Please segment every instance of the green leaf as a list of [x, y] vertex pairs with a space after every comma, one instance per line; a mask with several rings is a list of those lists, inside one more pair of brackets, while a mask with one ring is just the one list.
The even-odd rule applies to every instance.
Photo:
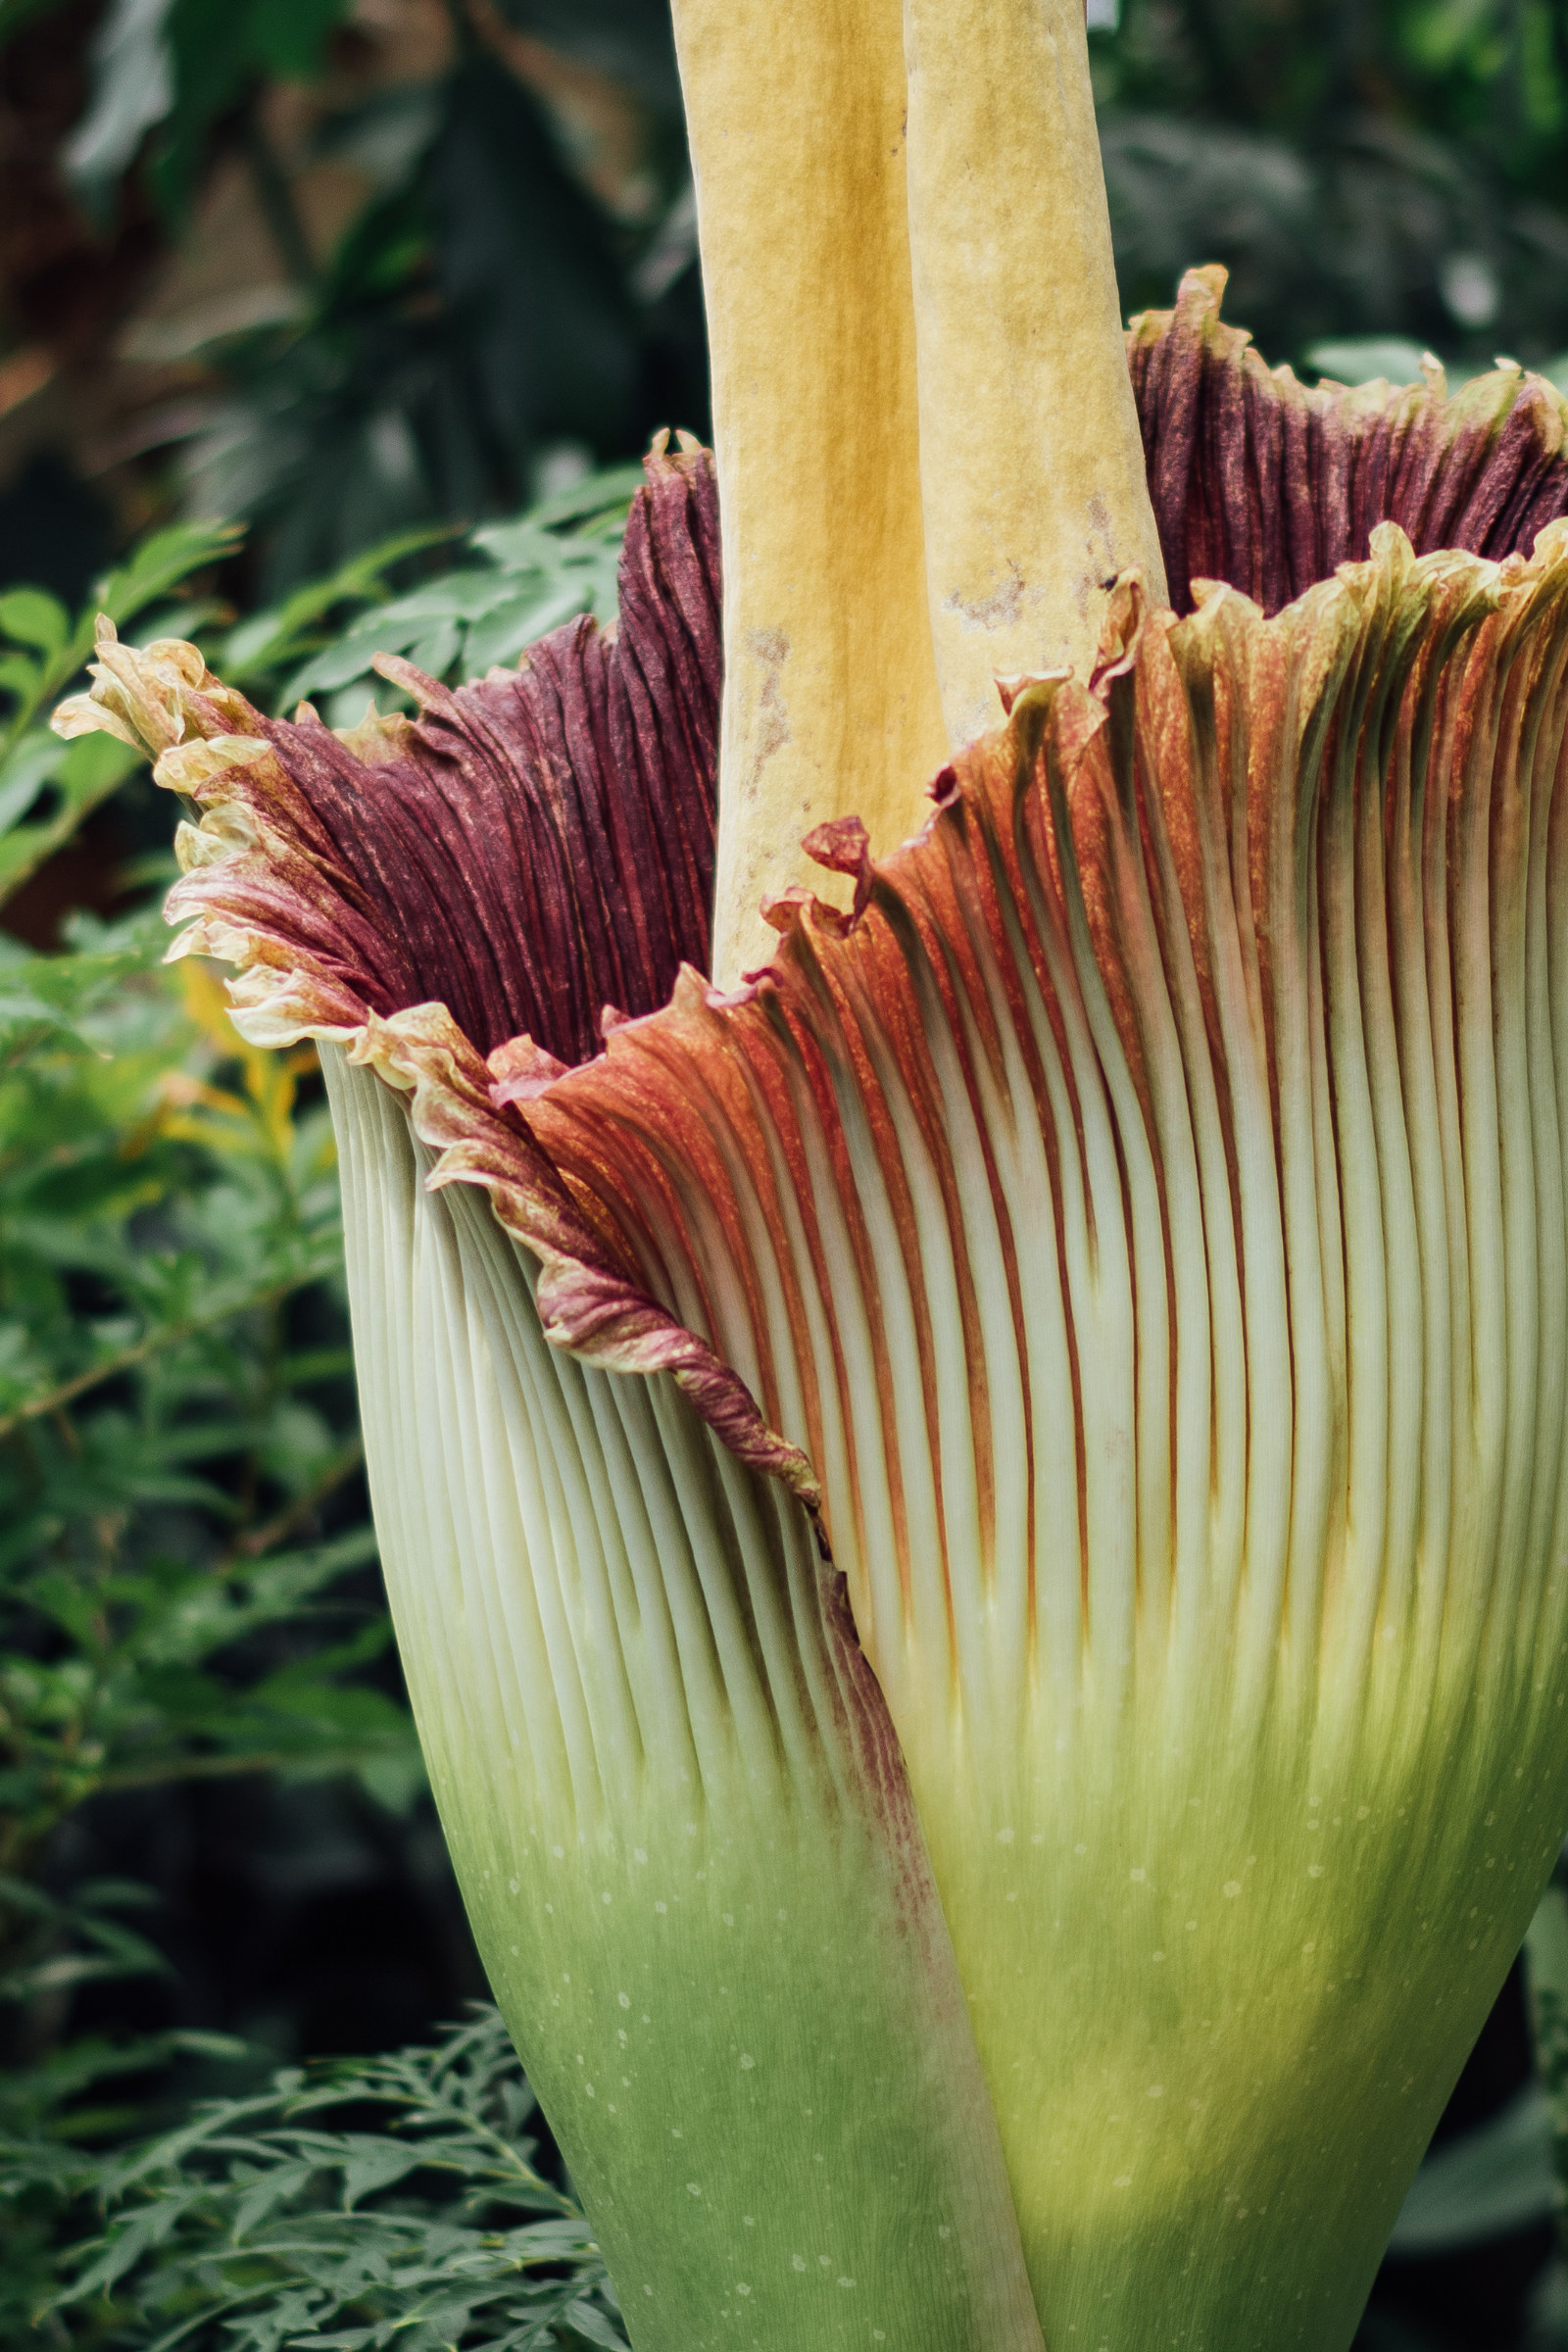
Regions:
[[0, 836], [30, 810], [44, 783], [53, 775], [62, 758], [62, 747], [58, 739], [41, 728], [22, 736], [0, 759]]
[[343, 565], [325, 579], [308, 583], [280, 604], [248, 617], [230, 632], [217, 657], [217, 665], [227, 682], [243, 684], [299, 660], [307, 633], [331, 611], [344, 604], [383, 599], [385, 574], [412, 554], [453, 535], [448, 526], [432, 525], [398, 532]]
[[231, 555], [244, 535], [244, 524], [235, 521], [202, 520], [172, 524], [154, 533], [139, 544], [126, 564], [109, 574], [100, 585], [96, 602], [118, 625], [122, 628], [193, 572]]
[[1439, 2148], [1425, 2160], [1407, 2195], [1390, 2241], [1390, 2251], [1400, 2256], [1430, 2255], [1488, 2240], [1548, 2219], [1555, 2207], [1549, 2113], [1544, 2091], [1533, 2083], [1487, 2124]]
[[[646, 479], [640, 462], [595, 472], [531, 509], [528, 519], [534, 525], [548, 530], [625, 510]], [[492, 530], [474, 533], [475, 544], [487, 545], [494, 531], [506, 526], [492, 526]]]
[[0, 655], [0, 690], [9, 694], [21, 703], [31, 704], [39, 689], [43, 673], [38, 663], [20, 654]]
[[30, 646], [46, 655], [56, 654], [67, 642], [71, 632], [70, 616], [56, 598], [41, 589], [19, 587], [0, 596], [0, 630], [18, 642]]
[[64, 149], [68, 171], [88, 197], [99, 198], [132, 161], [147, 130], [165, 119], [174, 101], [173, 68], [165, 28], [172, 0], [113, 0], [92, 40], [93, 77], [88, 108]]
[[266, 5], [251, 9], [249, 21], [251, 50], [255, 63], [268, 74], [283, 80], [309, 81], [320, 72], [325, 46], [332, 32], [351, 13], [350, 0], [266, 0]]
[[70, 839], [86, 816], [116, 790], [140, 762], [138, 753], [108, 735], [84, 736], [63, 747], [61, 756], [50, 771], [48, 779], [58, 786], [61, 800], [55, 813], [34, 823], [15, 823], [0, 839], [0, 905]]

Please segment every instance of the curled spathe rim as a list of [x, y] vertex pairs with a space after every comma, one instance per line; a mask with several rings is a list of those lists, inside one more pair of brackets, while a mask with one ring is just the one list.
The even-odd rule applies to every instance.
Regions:
[[[1045, 1137], [1064, 1297], [1071, 1293], [1069, 1214], [1121, 1227], [1141, 1299], [1130, 1421], [1159, 1424], [1182, 1391], [1177, 1347], [1152, 1327], [1149, 1289], [1171, 1284], [1158, 1319], [1182, 1325], [1173, 1219], [1190, 1212], [1198, 1263], [1242, 1256], [1243, 1161], [1280, 1154], [1272, 1216], [1289, 1224], [1297, 1127], [1330, 1107], [1293, 1103], [1292, 1087], [1339, 1083], [1338, 1054], [1353, 1054], [1375, 1160], [1376, 1104], [1401, 1075], [1367, 1058], [1387, 1007], [1363, 1004], [1357, 1041], [1321, 1002], [1336, 914], [1318, 866], [1342, 846], [1364, 922], [1375, 899], [1392, 960], [1451, 916], [1513, 916], [1497, 875], [1473, 899], [1495, 844], [1523, 908], [1528, 843], [1512, 843], [1507, 796], [1561, 723], [1557, 682], [1567, 530], [1552, 526], [1530, 558], [1415, 557], [1397, 526], [1380, 526], [1372, 555], [1270, 618], [1231, 589], [1202, 584], [1191, 617], [1148, 612], [1136, 579], [1124, 582], [1096, 678], [1016, 686], [1010, 716], [939, 777], [924, 832], [876, 865], [849, 819], [814, 842], [824, 862], [856, 876], [851, 911], [794, 892], [772, 908], [781, 946], [770, 969], [726, 996], [708, 987], [674, 919], [659, 937], [680, 973], [668, 1007], [611, 1012], [601, 1053], [575, 1068], [538, 1034], [475, 1038], [437, 996], [387, 1003], [401, 940], [313, 810], [307, 786], [328, 766], [359, 784], [358, 824], [394, 798], [417, 819], [422, 765], [445, 731], [469, 730], [453, 770], [465, 788], [486, 686], [451, 695], [423, 684], [420, 727], [395, 723], [352, 753], [313, 720], [267, 722], [201, 671], [189, 649], [104, 649], [103, 666], [160, 751], [158, 778], [198, 805], [169, 913], [193, 919], [175, 947], [235, 963], [235, 1018], [255, 1043], [334, 1038], [409, 1096], [416, 1132], [438, 1155], [431, 1182], [477, 1184], [544, 1268], [539, 1306], [552, 1340], [620, 1371], [672, 1370], [727, 1445], [818, 1506], [829, 1420], [849, 1417], [842, 1340], [818, 1362], [806, 1326], [827, 1298], [821, 1232], [803, 1239], [816, 1306], [781, 1262], [786, 1306], [768, 1306], [711, 1128], [721, 1118], [744, 1158], [747, 1121], [784, 1157], [746, 1179], [779, 1230], [781, 1171], [797, 1176], [808, 1139], [779, 1093], [790, 1061], [845, 1200], [858, 1198], [835, 1105], [851, 1071], [867, 1104], [879, 1096], [875, 1057], [888, 1054], [935, 1167], [961, 1293], [965, 1212], [921, 1023], [941, 1004], [972, 1112], [1010, 1051], [1029, 1062], [1022, 1096]], [[1419, 908], [1398, 901], [1399, 873], [1370, 874], [1355, 813], [1382, 795], [1380, 836], [1402, 824], [1422, 839]], [[516, 837], [467, 831], [472, 866], [449, 865], [493, 947], [513, 909], [491, 910]], [[1350, 1426], [1343, 1302], [1326, 1308], [1323, 1412]], [[1010, 1321], [1021, 1324], [1017, 1239], [989, 1166]], [[913, 1323], [929, 1426], [936, 1423], [937, 1342], [925, 1308]], [[905, 1260], [914, 1261], [917, 1217], [906, 1176], [889, 1199]], [[873, 1317], [879, 1287], [860, 1211], [849, 1247]], [[1162, 1438], [1140, 1483], [1145, 1504], [1178, 1470]], [[1064, 1338], [1073, 1412], [1084, 1411], [1083, 1345]], [[974, 1520], [983, 1553], [997, 1543], [984, 1475]], [[1071, 1485], [1091, 1515], [1094, 1467], [1081, 1446]], [[898, 1165], [897, 1116], [881, 1102], [879, 1150]], [[419, 946], [418, 981], [439, 970], [447, 936]], [[830, 1502], [827, 1533], [841, 1561], [855, 1548]], [[1197, 1169], [1204, 1119], [1225, 1166]], [[1422, 760], [1446, 773], [1446, 794], [1421, 796]], [[1533, 788], [1544, 858], [1550, 779]], [[1090, 1165], [1102, 1122], [1115, 1183]], [[887, 1396], [889, 1336], [878, 1328], [871, 1348]], [[1332, 1141], [1312, 1198], [1339, 1186]], [[1087, 1515], [1078, 1529], [1087, 1589], [1095, 1538]], [[1176, 1133], [1172, 1087], [1188, 1096], [1188, 1135]], [[983, 1430], [987, 1382], [978, 1378], [968, 1407]], [[1146, 1561], [1122, 1604], [1155, 1583]], [[970, 1315], [962, 1351], [987, 1356]], [[1240, 795], [1217, 770], [1246, 767]]]

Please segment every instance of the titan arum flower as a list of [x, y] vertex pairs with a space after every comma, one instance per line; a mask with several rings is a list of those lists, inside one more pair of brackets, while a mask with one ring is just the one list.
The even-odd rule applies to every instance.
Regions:
[[[66, 720], [128, 735], [187, 802], [177, 946], [231, 961], [237, 1023], [259, 1043], [318, 1039], [340, 1141], [355, 1334], [374, 1509], [403, 1655], [444, 1822], [488, 1970], [605, 2249], [637, 2352], [1051, 2352], [1347, 2344], [1404, 2188], [1543, 1888], [1568, 1811], [1568, 409], [1512, 366], [1471, 386], [1303, 390], [1219, 320], [1219, 273], [1190, 276], [1174, 311], [1119, 329], [1078, 0], [804, 0], [786, 27], [752, 0], [680, 0], [712, 341], [717, 455], [657, 447], [627, 532], [617, 633], [580, 621], [457, 693], [384, 661], [420, 709], [342, 735], [256, 712], [183, 645], [101, 646], [96, 684]], [[854, 885], [845, 906], [804, 885], [826, 867]]]

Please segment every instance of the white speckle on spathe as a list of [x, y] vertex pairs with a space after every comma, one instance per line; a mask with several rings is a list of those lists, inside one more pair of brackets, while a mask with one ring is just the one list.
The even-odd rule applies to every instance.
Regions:
[[699, 2199], [702, 2195], [701, 2185], [694, 2181], [690, 2181], [686, 2185], [688, 2193]]
[[1130, 1882], [1140, 1884], [1146, 1881], [1146, 1871], [1142, 1868], [1134, 1868], [1129, 1872]]
[[514, 1943], [510, 1947], [511, 1951], [514, 1956], [518, 1956], [519, 1952], [519, 1946]]
[[554, 1907], [552, 1903], [547, 1903], [544, 1907], [547, 1915], [554, 1916]]
[[752, 2054], [743, 2052], [740, 2056], [740, 2065], [743, 2070], [752, 2070], [757, 2062]]
[[1121, 2189], [1129, 2187], [1132, 2182], [1132, 2176], [1124, 2174], [1114, 2178], [1112, 2185], [1116, 2188]]
[[1301, 1950], [1303, 1956], [1310, 1956], [1315, 1950], [1315, 1939], [1303, 1943]]
[[555, 1858], [561, 1859], [564, 1857], [564, 1846], [560, 1844], [556, 1844], [551, 1849], [552, 1853]]
[[520, 1879], [514, 1875], [509, 1882], [509, 1892], [514, 1896], [520, 1891]]
[[732, 1914], [726, 1913], [721, 1915], [722, 1923], [727, 1927], [733, 1927], [734, 1923], [734, 1918]]
[[1080, 1855], [1086, 1854], [1088, 1850], [1087, 1843], [1080, 1842], [1074, 1845], [1074, 1853]]
[[837, 2282], [841, 2288], [853, 2288], [857, 2282], [852, 2277], [840, 2276]]
[[737, 2281], [737, 2292], [742, 2296], [750, 2296], [752, 2289], [748, 2283]]
[[601, 1899], [604, 1905], [608, 1906], [612, 1904], [612, 1893], [608, 1890], [604, 1890]]
[[793, 2269], [801, 2274], [808, 2270], [808, 2264], [806, 2258], [798, 2253], [791, 2257]]
[[786, 1909], [780, 1908], [777, 1912], [776, 1916], [779, 1923], [784, 1923], [788, 1917], [788, 1913]]
[[1356, 1808], [1355, 1818], [1359, 1821], [1369, 1818], [1369, 1807], [1363, 1805]]
[[617, 1995], [617, 2003], [623, 2009], [629, 2009], [631, 2005], [629, 1995], [621, 1990]]
[[997, 1832], [997, 1841], [1005, 1845], [1014, 1842], [1014, 1831], [1008, 1827]]
[[1190, 1919], [1185, 1924], [1186, 1931], [1191, 1932], [1196, 1931], [1198, 1924], [1197, 1919]]
[[832, 2262], [830, 2257], [824, 2254], [817, 2257], [818, 2265], [824, 2269], [832, 2269]]
[[743, 2216], [743, 2226], [748, 2227], [756, 2227], [755, 2218], [750, 2216]]
[[1158, 1963], [1163, 1962], [1166, 1956], [1162, 1950], [1156, 1950], [1152, 1953], [1152, 1958], [1154, 1963]]
[[1237, 1897], [1242, 1890], [1241, 1883], [1233, 1880], [1225, 1883], [1222, 1888], [1222, 1893], [1227, 1897]]
[[667, 1912], [667, 1904], [660, 1899], [654, 1906], [657, 1915], [665, 1915]]
[[1158, 2083], [1150, 2086], [1148, 2094], [1151, 2099], [1158, 2099], [1164, 2096], [1164, 2086]]
[[639, 1847], [634, 1849], [633, 1856], [634, 1861], [639, 1864], [647, 1864], [647, 1854], [645, 1850]]
[[952, 2237], [952, 2230], [950, 2226], [940, 2225], [938, 2229], [939, 2239], [946, 2240]]
[[591, 2082], [585, 2084], [586, 2095], [591, 2098], [596, 2096], [595, 2089]]
[[1307, 1874], [1309, 1878], [1316, 1879], [1324, 1875], [1324, 1866], [1317, 1864], [1307, 1866]]

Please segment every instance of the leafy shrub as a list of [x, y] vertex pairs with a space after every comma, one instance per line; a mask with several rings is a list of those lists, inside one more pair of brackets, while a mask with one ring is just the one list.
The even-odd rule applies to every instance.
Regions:
[[[76, 1884], [61, 1866], [62, 1832], [81, 1808], [119, 1791], [264, 1770], [358, 1774], [376, 1795], [402, 1805], [423, 1785], [416, 1745], [394, 1670], [363, 1484], [344, 1304], [332, 1139], [313, 1054], [262, 1054], [238, 1039], [210, 966], [162, 964], [168, 937], [153, 901], [172, 862], [162, 851], [121, 876], [127, 913], [68, 918], [64, 950], [38, 954], [0, 930], [0, 2127], [14, 2153], [0, 2173], [0, 2340], [12, 2341], [50, 2291], [62, 2251], [92, 2224], [83, 2196], [101, 2184], [102, 2151], [153, 2119], [157, 2085], [236, 2056], [222, 2039], [185, 2032], [122, 2039], [72, 2032], [74, 1996], [105, 1979], [168, 1967], [133, 1916], [147, 1894], [120, 1879]], [[307, 685], [363, 708], [374, 645], [405, 647], [437, 674], [465, 675], [580, 610], [612, 611], [614, 559], [632, 482], [623, 472], [477, 536], [446, 570], [407, 586], [407, 564], [432, 533], [398, 538], [237, 626], [190, 584], [233, 544], [229, 529], [183, 526], [151, 539], [76, 617], [35, 588], [0, 600], [0, 906], [68, 842], [138, 767], [133, 753], [100, 737], [65, 746], [46, 731], [47, 712], [91, 653], [95, 609], [141, 635], [190, 634], [262, 704]], [[569, 2208], [546, 2201], [559, 2236]]]
[[[612, 2288], [577, 2204], [537, 2168], [532, 2100], [498, 2016], [487, 2007], [429, 2046], [310, 2071], [283, 2070], [257, 2095], [206, 2103], [188, 2123], [118, 2159], [78, 2166], [72, 2187], [100, 2197], [108, 2217], [103, 2234], [74, 2253], [73, 2278], [52, 2306], [56, 2319], [107, 2345], [186, 2346], [190, 2352], [281, 2352], [285, 2345], [361, 2352], [395, 2343], [409, 2352], [447, 2352], [482, 2343], [493, 2352], [535, 2352], [591, 2346], [625, 2352]], [[29, 2151], [15, 2149], [11, 2161], [24, 2171]]]

